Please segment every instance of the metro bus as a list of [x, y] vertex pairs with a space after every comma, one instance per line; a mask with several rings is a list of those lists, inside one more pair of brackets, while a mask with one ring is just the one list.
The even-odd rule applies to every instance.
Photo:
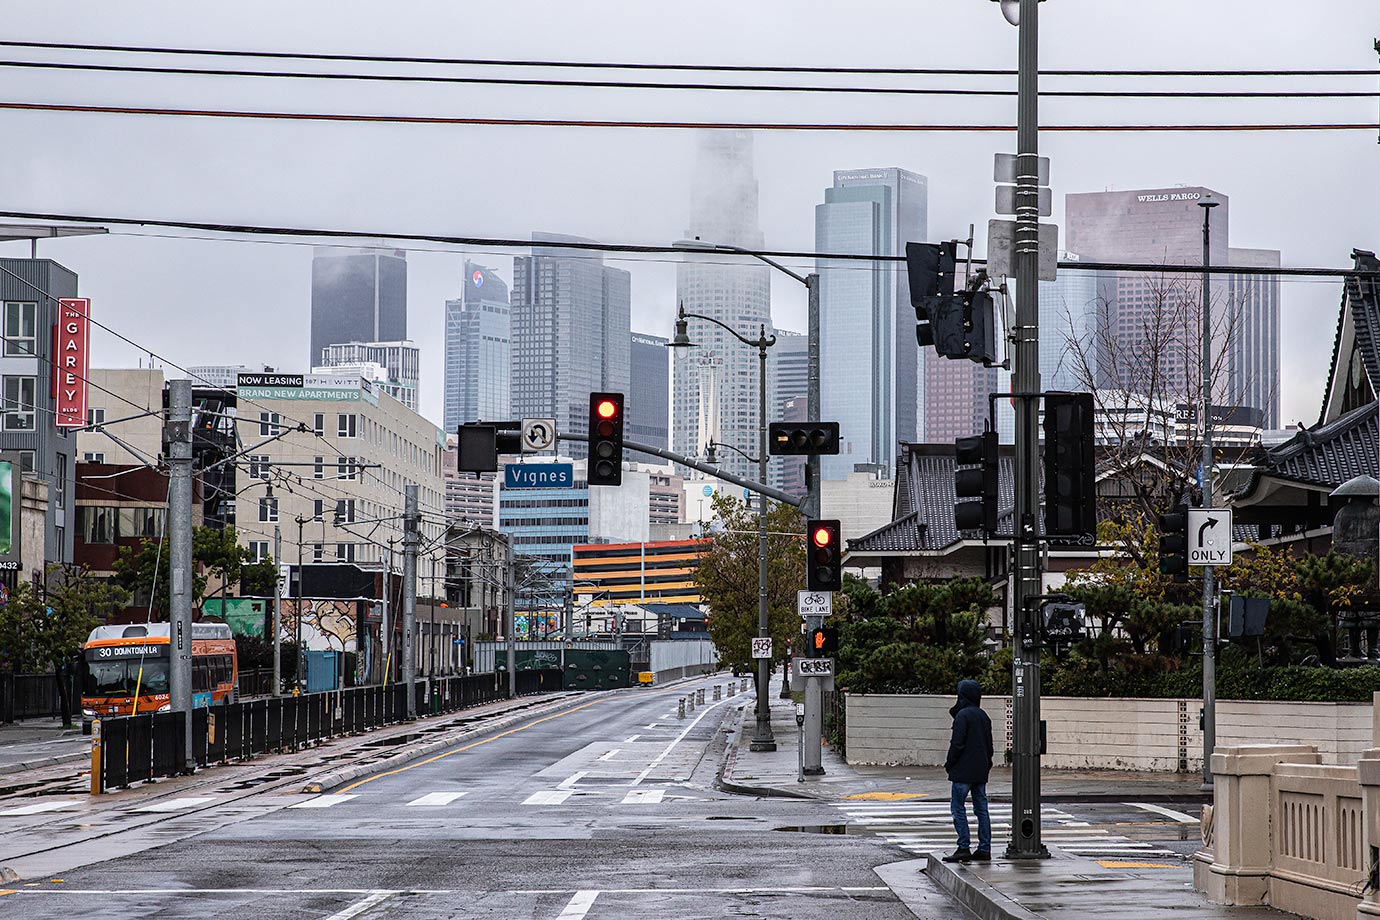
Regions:
[[[98, 626], [90, 634], [83, 648], [83, 682], [82, 707], [85, 720], [103, 716], [127, 715], [170, 710], [170, 625], [166, 623]], [[193, 707], [207, 707], [235, 699], [238, 675], [236, 645], [230, 627], [223, 623], [192, 623], [192, 667]]]

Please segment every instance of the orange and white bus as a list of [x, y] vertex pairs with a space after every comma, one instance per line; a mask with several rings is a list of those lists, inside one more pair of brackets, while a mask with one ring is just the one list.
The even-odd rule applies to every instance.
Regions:
[[[170, 709], [170, 627], [168, 623], [99, 626], [91, 632], [83, 649], [84, 665], [82, 706], [84, 718], [163, 711]], [[193, 623], [192, 628], [192, 679], [194, 708], [206, 707], [235, 698], [238, 676], [236, 646], [230, 627], [223, 623]]]

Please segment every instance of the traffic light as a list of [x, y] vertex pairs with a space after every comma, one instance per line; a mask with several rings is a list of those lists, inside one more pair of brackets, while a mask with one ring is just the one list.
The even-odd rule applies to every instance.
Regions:
[[953, 300], [957, 242], [947, 241], [939, 244], [907, 242], [906, 247], [906, 259], [911, 301], [916, 313], [917, 323], [917, 342], [922, 347], [928, 347], [935, 344], [933, 318], [939, 305]]
[[806, 657], [814, 658], [829, 657], [837, 652], [838, 642], [837, 629], [832, 627], [819, 627], [810, 631], [807, 637]]
[[989, 535], [997, 530], [998, 476], [998, 442], [996, 431], [988, 431], [978, 435], [960, 438], [955, 441], [955, 493], [958, 500], [954, 508], [955, 527], [961, 531], [981, 530]]
[[769, 454], [774, 455], [836, 455], [840, 452], [839, 443], [839, 422], [774, 422], [769, 425]]
[[1183, 584], [1188, 581], [1187, 537], [1187, 507], [1181, 505], [1158, 517], [1160, 533], [1159, 544], [1159, 565], [1161, 574], [1170, 576], [1174, 582]]
[[498, 456], [502, 454], [517, 454], [522, 452], [519, 423], [513, 422], [497, 423], [469, 423], [460, 425], [458, 433], [457, 468], [459, 472], [493, 472], [498, 470]]
[[621, 485], [624, 418], [624, 395], [620, 393], [591, 393], [589, 427], [589, 464], [587, 479], [589, 485]]
[[934, 346], [941, 357], [964, 358], [986, 364], [996, 362], [996, 325], [993, 301], [990, 294], [979, 286], [985, 281], [985, 274], [978, 273], [969, 289], [955, 293], [957, 242], [948, 241], [940, 243], [906, 243], [906, 255], [911, 301], [917, 316], [917, 342], [922, 347]]
[[810, 520], [807, 526], [807, 558], [806, 562], [808, 591], [842, 591], [842, 580], [841, 563], [842, 551], [839, 520]]
[[1044, 462], [1045, 530], [1046, 536], [1080, 536], [1096, 533], [1096, 512], [1093, 397], [1091, 393], [1052, 392], [1045, 395], [1043, 421], [1045, 445]]

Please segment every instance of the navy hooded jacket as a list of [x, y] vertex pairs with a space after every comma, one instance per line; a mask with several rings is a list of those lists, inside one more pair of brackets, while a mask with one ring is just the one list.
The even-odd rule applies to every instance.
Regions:
[[951, 782], [973, 785], [987, 784], [993, 760], [993, 748], [991, 720], [980, 707], [981, 687], [976, 681], [964, 680], [958, 684], [958, 702], [949, 712], [954, 718], [952, 737], [945, 763], [945, 767]]

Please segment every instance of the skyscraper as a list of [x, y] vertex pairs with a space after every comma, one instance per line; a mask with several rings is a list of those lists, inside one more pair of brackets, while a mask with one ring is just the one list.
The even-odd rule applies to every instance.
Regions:
[[[630, 381], [630, 273], [604, 266], [601, 256], [592, 251], [561, 248], [560, 242], [590, 242], [577, 237], [534, 232], [532, 255], [515, 257], [511, 312], [512, 340], [512, 415], [516, 417], [555, 417], [560, 433], [588, 433], [589, 393], [604, 390], [627, 392]], [[568, 447], [573, 456], [586, 456], [584, 446], [575, 442]]]
[[310, 351], [307, 366], [321, 364], [324, 347], [336, 343], [401, 341], [407, 339], [407, 271], [404, 251], [318, 247], [314, 253], [312, 272]]
[[479, 420], [505, 420], [511, 415], [511, 330], [508, 286], [487, 267], [466, 260], [463, 296], [459, 299], [447, 300], [445, 306], [445, 363], [444, 428], [453, 434], [462, 423]]
[[312, 368], [313, 373], [347, 372], [358, 373], [378, 383], [382, 389], [414, 411], [418, 408], [420, 348], [410, 341], [392, 342], [357, 342], [334, 343], [323, 348], [320, 362]]
[[[753, 454], [758, 450], [759, 354], [714, 324], [691, 318], [688, 325], [689, 337], [699, 347], [678, 350], [674, 359], [672, 450], [692, 456], [702, 456], [710, 440], [726, 443]], [[758, 188], [753, 168], [751, 133], [743, 131], [701, 132], [693, 176], [690, 215], [686, 235], [709, 244], [724, 244], [760, 250], [764, 241], [758, 219]], [[691, 256], [677, 266], [677, 296], [686, 311], [713, 317], [748, 338], [756, 338], [763, 329], [771, 335], [770, 296], [770, 268], [755, 262], [725, 264], [725, 258], [707, 259]], [[720, 454], [722, 466], [736, 474], [757, 477], [756, 467], [731, 450]]]
[[[1228, 321], [1232, 330], [1227, 353], [1231, 391], [1227, 394], [1231, 404], [1257, 408], [1263, 412], [1262, 426], [1267, 429], [1280, 428], [1280, 280], [1278, 275], [1232, 274], [1227, 276], [1228, 297], [1227, 301]], [[1229, 251], [1232, 266], [1278, 268], [1281, 263], [1280, 251], [1233, 248]]]
[[666, 450], [669, 446], [670, 388], [668, 339], [633, 332], [631, 339], [631, 364], [630, 387], [627, 396], [627, 438]]
[[[914, 313], [910, 306], [907, 276], [898, 263], [823, 260], [817, 266], [821, 276], [821, 379], [849, 384], [821, 388], [821, 418], [840, 422], [841, 454], [822, 458], [822, 476], [842, 480], [858, 463], [893, 469], [898, 442], [916, 439], [924, 415]], [[902, 255], [906, 241], [923, 241], [927, 234], [927, 178], [897, 167], [835, 171], [833, 187], [825, 190], [825, 201], [815, 207], [815, 250], [828, 253]]]
[[[807, 417], [808, 375], [808, 335], [777, 329], [777, 342], [769, 351], [769, 396], [768, 421], [805, 421]], [[790, 492], [790, 484], [800, 480], [803, 492], [803, 457], [778, 456], [769, 463], [769, 484]]]
[[[1053, 282], [1039, 281], [1038, 313], [1039, 331], [1039, 361], [1042, 390], [1084, 390], [1096, 382], [1097, 354], [1098, 276], [1096, 272], [1061, 269]], [[1067, 252], [1060, 252], [1059, 261], [1077, 261], [1080, 256]]]

